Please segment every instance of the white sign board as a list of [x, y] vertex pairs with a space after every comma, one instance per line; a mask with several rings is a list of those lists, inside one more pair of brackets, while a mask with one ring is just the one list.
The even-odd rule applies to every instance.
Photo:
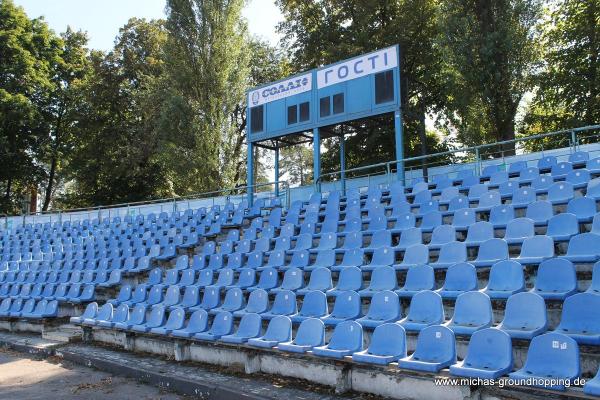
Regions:
[[325, 67], [317, 71], [317, 85], [319, 89], [346, 81], [362, 77], [371, 74], [387, 70], [398, 66], [398, 59], [397, 48], [394, 46], [371, 53], [365, 55], [359, 56], [344, 62]]
[[294, 95], [312, 90], [312, 73], [307, 73], [302, 75], [271, 84], [265, 87], [251, 91], [248, 95], [248, 105], [252, 107], [278, 100]]

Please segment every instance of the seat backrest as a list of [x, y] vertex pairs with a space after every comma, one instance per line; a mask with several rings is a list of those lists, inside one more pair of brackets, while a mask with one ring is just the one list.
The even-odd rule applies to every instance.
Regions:
[[454, 241], [441, 246], [439, 254], [438, 262], [446, 262], [461, 263], [467, 260], [467, 251], [465, 242]]
[[382, 320], [394, 318], [399, 318], [401, 311], [401, 307], [397, 293], [387, 290], [379, 292], [375, 293], [371, 300], [371, 302], [366, 317], [370, 319], [378, 320]]
[[554, 176], [563, 176], [567, 174], [569, 172], [573, 170], [572, 163], [570, 162], [560, 162], [552, 166], [551, 171], [551, 175]]
[[214, 276], [214, 272], [211, 270], [206, 269], [208, 270], [203, 270], [199, 272], [199, 278], [197, 284], [198, 286], [203, 287], [213, 284]]
[[255, 313], [247, 313], [242, 316], [235, 334], [236, 336], [243, 337], [252, 338], [257, 336], [260, 334], [262, 326], [262, 320], [260, 315]]
[[449, 267], [446, 273], [445, 282], [442, 290], [461, 291], [466, 291], [477, 290], [477, 275], [475, 267], [471, 264], [466, 262], [460, 262]]
[[296, 290], [300, 288], [304, 285], [304, 278], [302, 270], [298, 268], [291, 268], [285, 271], [281, 286], [281, 289], [292, 290]]
[[370, 343], [367, 352], [370, 354], [381, 356], [406, 357], [406, 333], [403, 327], [395, 323], [386, 323], [376, 327], [372, 335]]
[[272, 307], [270, 311], [274, 314], [288, 315], [293, 314], [297, 312], [296, 296], [294, 292], [287, 290], [282, 290], [276, 294]]
[[165, 324], [165, 329], [175, 330], [183, 328], [185, 320], [185, 312], [183, 308], [178, 307], [174, 309], [170, 312], [167, 320]]
[[536, 167], [528, 167], [528, 168], [521, 170], [519, 176], [519, 180], [522, 181], [532, 181], [539, 177], [539, 169]]
[[269, 303], [268, 294], [265, 290], [261, 289], [257, 289], [252, 291], [248, 297], [248, 301], [245, 310], [248, 313], [256, 313], [260, 314], [266, 311]]
[[151, 311], [146, 324], [149, 327], [157, 327], [161, 326], [165, 324], [165, 318], [166, 310], [163, 305], [155, 305], [151, 310]]
[[594, 264], [593, 268], [592, 281], [589, 288], [588, 287], [588, 291], [595, 293], [600, 294], [600, 261], [599, 261]]
[[342, 269], [339, 274], [338, 281], [336, 288], [339, 290], [359, 290], [362, 286], [362, 271], [357, 267], [348, 267]]
[[137, 304], [130, 313], [129, 315], [128, 322], [129, 323], [133, 325], [144, 324], [146, 320], [146, 306], [142, 304]]
[[222, 311], [217, 313], [214, 318], [211, 326], [209, 332], [215, 335], [227, 335], [232, 333], [233, 327], [233, 317], [231, 313], [226, 311]]
[[278, 280], [278, 275], [277, 271], [273, 268], [266, 268], [260, 272], [259, 282], [258, 283], [258, 287], [264, 289], [271, 289], [277, 286]]
[[201, 303], [201, 307], [205, 309], [211, 309], [217, 307], [220, 303], [220, 291], [218, 288], [211, 286], [205, 288], [202, 299]]
[[512, 368], [513, 361], [512, 354], [512, 342], [510, 336], [504, 331], [492, 328], [487, 328], [473, 333], [470, 339], [468, 346], [467, 354], [464, 360], [464, 365], [470, 368], [489, 369], [501, 369]]
[[442, 325], [432, 325], [421, 330], [418, 336], [415, 351], [412, 356], [414, 360], [419, 361], [443, 363], [450, 361], [456, 361], [455, 336], [452, 330]]
[[256, 271], [252, 269], [247, 268], [239, 269], [239, 273], [237, 285], [238, 287], [245, 288], [254, 285], [256, 282]]
[[124, 322], [128, 320], [130, 315], [130, 310], [128, 305], [124, 304], [119, 305], [114, 311], [111, 304], [107, 303], [101, 307], [98, 313], [97, 319], [103, 320], [101, 316], [104, 306], [107, 304], [111, 306], [106, 312], [108, 316], [105, 320], [109, 320], [112, 322]]
[[537, 165], [540, 170], [546, 169], [550, 169], [551, 168], [558, 163], [557, 158], [554, 156], [544, 156], [538, 161], [538, 165]]
[[506, 224], [510, 221], [515, 218], [514, 209], [512, 205], [499, 205], [494, 207], [490, 211], [490, 217], [489, 222], [495, 225], [502, 225]]
[[554, 243], [552, 238], [548, 236], [544, 235], [537, 235], [532, 237], [524, 239], [524, 241], [521, 250], [521, 257], [554, 257]]
[[218, 286], [228, 286], [233, 285], [234, 279], [234, 271], [228, 268], [223, 268], [219, 273], [216, 284]]
[[567, 208], [567, 212], [575, 215], [581, 218], [591, 218], [595, 216], [596, 212], [596, 200], [592, 198], [586, 197], [578, 197], [569, 201]]
[[488, 186], [484, 184], [477, 184], [470, 187], [468, 192], [468, 196], [470, 200], [477, 200], [484, 194], [488, 191]]
[[393, 248], [388, 246], [385, 246], [378, 248], [374, 251], [370, 265], [381, 266], [386, 266], [394, 264], [395, 260], [395, 252]]
[[380, 229], [382, 230], [377, 230], [373, 232], [369, 246], [372, 248], [376, 248], [388, 246], [388, 247], [392, 245], [392, 241], [391, 232], [386, 229]]
[[510, 164], [508, 172], [511, 174], [519, 173], [520, 172], [527, 168], [528, 164], [527, 165], [527, 161], [515, 161]]
[[[455, 227], [451, 225], [445, 224], [446, 225], [441, 225], [434, 228], [431, 238], [430, 245], [442, 245], [456, 240], [456, 231]], [[420, 230], [419, 233], [420, 236]]]
[[195, 311], [191, 314], [186, 326], [186, 328], [189, 332], [194, 333], [203, 332], [207, 330], [209, 317], [207, 311], [201, 309]]
[[402, 230], [412, 228], [416, 226], [416, 217], [414, 213], [409, 212], [397, 216], [397, 218], [396, 222], [394, 226], [395, 229], [400, 229]]
[[457, 325], [478, 325], [491, 324], [492, 320], [492, 311], [491, 302], [489, 296], [481, 292], [475, 291], [459, 294], [456, 300], [454, 314], [452, 318], [452, 322]]
[[363, 333], [361, 325], [355, 321], [343, 321], [336, 325], [336, 326], [327, 347], [334, 350], [343, 350], [358, 351], [362, 349], [363, 343]]
[[[312, 290], [318, 290], [325, 291], [333, 287], [332, 286], [331, 269], [323, 267], [318, 267], [311, 272], [307, 289]], [[348, 268], [354, 268], [353, 266]]]
[[528, 218], [516, 218], [508, 223], [506, 229], [505, 235], [505, 239], [523, 239], [531, 237], [535, 235], [534, 221]]
[[469, 201], [468, 197], [462, 194], [458, 194], [450, 200], [448, 207], [449, 212], [450, 211], [455, 211], [457, 210], [469, 208]]
[[[420, 228], [412, 227], [402, 231], [399, 242], [399, 246], [404, 248], [409, 247], [416, 244], [422, 244], [422, 232]], [[437, 227], [437, 229], [441, 227]]]
[[575, 268], [572, 262], [566, 259], [560, 258], [553, 258], [548, 260], [543, 261], [538, 267], [535, 281], [534, 290], [547, 292], [548, 291], [570, 291], [577, 287], [577, 281]]
[[421, 224], [420, 225], [421, 229], [432, 229], [440, 225], [442, 225], [442, 214], [438, 211], [434, 210], [428, 212], [424, 214], [421, 220]]
[[485, 241], [480, 245], [477, 257], [477, 260], [493, 260], [504, 259], [508, 258], [508, 245], [506, 241], [502, 239], [497, 238], [493, 238]]
[[415, 321], [424, 322], [432, 324], [440, 324], [444, 322], [445, 314], [441, 296], [437, 293], [430, 290], [424, 290], [415, 294], [411, 299], [409, 311], [407, 317], [408, 321]]
[[500, 193], [494, 189], [480, 195], [478, 206], [480, 208], [490, 208], [494, 206], [502, 204], [501, 197]]
[[548, 222], [547, 235], [551, 237], [554, 235], [575, 235], [579, 233], [579, 224], [577, 218], [577, 216], [569, 212], [563, 213], [553, 216]]
[[593, 254], [597, 255], [600, 251], [600, 235], [593, 233], [588, 232], [573, 236], [569, 242], [567, 253], [567, 255], [582, 255]]
[[307, 292], [304, 296], [300, 312], [301, 315], [308, 316], [312, 316], [319, 317], [328, 314], [328, 306], [326, 294], [322, 292], [317, 290]]
[[575, 340], [563, 334], [552, 332], [534, 337], [531, 341], [524, 366], [523, 368], [535, 375], [547, 377], [553, 377], [574, 378], [580, 375], [580, 365], [579, 348]]
[[353, 249], [345, 250], [342, 261], [342, 265], [347, 266], [359, 266], [363, 265], [364, 261], [364, 251], [360, 248], [355, 248]]
[[547, 326], [547, 315], [545, 302], [543, 298], [537, 294], [530, 292], [522, 292], [510, 296], [507, 300], [502, 327], [506, 329], [521, 329], [524, 327], [536, 329]]
[[181, 298], [180, 286], [176, 285], [172, 285], [167, 288], [164, 300], [164, 303], [168, 305], [173, 305], [179, 303]]
[[535, 222], [544, 222], [550, 219], [553, 215], [553, 211], [552, 204], [548, 201], [544, 200], [540, 200], [529, 204], [526, 211], [526, 217], [531, 219]]
[[423, 244], [417, 244], [407, 248], [404, 254], [402, 264], [408, 264], [421, 265], [428, 264], [429, 260], [429, 250], [427, 246]]
[[310, 347], [320, 346], [324, 344], [325, 332], [325, 328], [324, 323], [320, 320], [316, 318], [307, 318], [301, 322], [299, 326], [295, 337], [293, 343], [300, 346], [312, 346]]
[[525, 287], [524, 271], [522, 265], [516, 261], [512, 260], [504, 260], [493, 264], [490, 270], [489, 278], [487, 288], [489, 290], [514, 291], [519, 290], [523, 290]]
[[353, 319], [359, 317], [361, 313], [361, 300], [359, 295], [357, 292], [348, 290], [340, 293], [336, 296], [333, 308], [331, 315], [332, 317], [341, 318]]
[[336, 234], [332, 232], [328, 232], [321, 235], [317, 248], [320, 249], [333, 249], [337, 247], [337, 234]]
[[270, 340], [279, 342], [283, 342], [290, 341], [292, 337], [292, 323], [290, 318], [286, 316], [275, 316], [269, 323], [266, 330], [265, 334], [262, 338], [265, 340]]
[[396, 272], [394, 268], [387, 266], [379, 267], [374, 269], [371, 274], [371, 278], [369, 288], [373, 290], [394, 290], [397, 286], [397, 279]]
[[232, 311], [241, 309], [244, 305], [245, 299], [243, 292], [240, 288], [231, 288], [226, 292], [222, 307], [228, 311]]
[[[289, 265], [298, 268], [303, 268], [307, 266], [310, 260], [309, 250], [298, 250], [300, 251], [295, 251], [292, 256], [292, 258]], [[331, 250], [329, 250], [320, 250], [323, 252], [327, 252]]]
[[428, 265], [417, 265], [419, 266], [412, 267], [408, 269], [404, 286], [404, 290], [432, 290], [435, 285], [435, 278], [433, 268]]
[[573, 186], [570, 182], [563, 181], [557, 182], [552, 185], [548, 188], [548, 200], [553, 201], [564, 201], [573, 198]]
[[564, 301], [562, 309], [561, 321], [557, 329], [559, 331], [563, 330], [567, 333], [572, 331], [600, 334], [600, 296], [592, 293], [580, 293], [567, 297]]

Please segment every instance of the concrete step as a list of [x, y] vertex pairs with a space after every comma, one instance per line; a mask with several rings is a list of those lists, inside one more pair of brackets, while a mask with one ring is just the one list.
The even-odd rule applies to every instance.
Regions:
[[80, 341], [82, 336], [82, 332], [81, 328], [73, 325], [66, 324], [47, 330], [42, 331], [42, 338], [48, 340], [64, 343], [68, 343]]

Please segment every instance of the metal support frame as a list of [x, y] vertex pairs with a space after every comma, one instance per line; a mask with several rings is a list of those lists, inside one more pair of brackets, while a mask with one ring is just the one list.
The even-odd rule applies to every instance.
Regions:
[[254, 189], [253, 191], [254, 181], [254, 146], [252, 142], [248, 141], [247, 150], [247, 183], [248, 189], [247, 193], [248, 199], [248, 203], [250, 207], [253, 205]]
[[405, 184], [404, 154], [403, 132], [403, 128], [402, 113], [400, 108], [394, 112], [395, 139], [396, 149], [397, 171], [398, 176], [398, 180]]
[[320, 177], [320, 132], [318, 127], [313, 129], [313, 170], [314, 182], [318, 182]]
[[342, 192], [346, 192], [346, 176], [345, 172], [346, 168], [345, 151], [345, 137], [342, 131], [342, 135], [340, 137], [340, 167], [342, 172], [341, 173], [341, 188]]
[[[279, 168], [279, 160], [280, 156], [279, 152], [279, 148], [278, 143], [274, 150], [275, 154], [274, 167], [274, 180], [275, 182], [279, 182], [279, 177], [280, 173]], [[277, 183], [275, 186], [275, 196], [278, 197], [279, 195], [279, 186]]]

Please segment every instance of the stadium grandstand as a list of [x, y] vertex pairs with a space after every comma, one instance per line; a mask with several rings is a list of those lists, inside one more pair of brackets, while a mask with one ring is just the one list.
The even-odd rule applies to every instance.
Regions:
[[[493, 394], [508, 397], [560, 392], [569, 396], [600, 395], [600, 377], [596, 377], [600, 340], [600, 176], [600, 146], [588, 129], [553, 135], [576, 139], [569, 147], [488, 160], [429, 167], [429, 179], [408, 177], [403, 185], [395, 172], [346, 180], [343, 192], [338, 180], [322, 183], [322, 191], [301, 188], [259, 192], [250, 206], [246, 194], [165, 202], [89, 211], [14, 218], [0, 234], [0, 327], [13, 331], [60, 332], [82, 335], [86, 342], [111, 344], [130, 350], [225, 366], [242, 365], [250, 373], [257, 371], [305, 379], [335, 387], [340, 392], [353, 390], [400, 398], [471, 398], [490, 389], [472, 383], [446, 387], [437, 380], [467, 377], [508, 383]], [[577, 143], [581, 135], [589, 144]]]

